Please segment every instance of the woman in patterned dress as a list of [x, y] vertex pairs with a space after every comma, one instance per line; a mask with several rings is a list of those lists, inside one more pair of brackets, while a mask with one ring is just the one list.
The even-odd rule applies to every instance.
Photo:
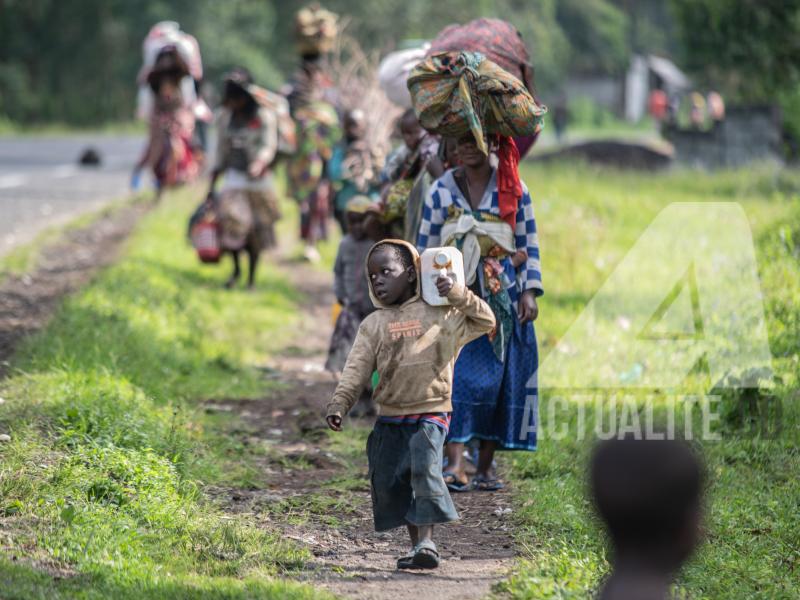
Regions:
[[[536, 298], [543, 293], [536, 226], [531, 198], [517, 172], [518, 151], [511, 138], [496, 138], [492, 146], [500, 158], [498, 168], [492, 167], [489, 157], [479, 150], [472, 135], [468, 134], [458, 139], [457, 152], [461, 166], [447, 171], [433, 183], [426, 200], [417, 244], [420, 249], [453, 244], [464, 252], [467, 284], [489, 303], [496, 315], [498, 326], [493, 334], [483, 336], [464, 347], [456, 363], [453, 390], [453, 414], [446, 452], [448, 463], [444, 478], [453, 491], [463, 491], [473, 487], [492, 492], [502, 487], [494, 471], [493, 461], [495, 450], [536, 450], [537, 379], [538, 354], [533, 323], [538, 314]], [[474, 439], [481, 440], [476, 476], [471, 483], [466, 476], [463, 458], [464, 444]]]

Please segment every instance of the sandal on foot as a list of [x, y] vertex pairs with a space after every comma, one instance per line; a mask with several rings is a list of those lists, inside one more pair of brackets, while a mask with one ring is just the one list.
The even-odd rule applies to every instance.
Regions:
[[397, 560], [397, 569], [413, 569], [417, 568], [414, 564], [413, 559], [414, 561], [415, 551], [413, 548], [411, 551]]
[[440, 556], [436, 547], [432, 540], [424, 540], [418, 544], [414, 550], [415, 553], [413, 559], [414, 564], [421, 569], [434, 569], [438, 567], [440, 563]]
[[471, 489], [472, 485], [468, 478], [465, 477], [465, 481], [461, 481], [456, 473], [451, 471], [446, 471], [442, 473], [445, 484], [450, 491], [457, 492], [466, 492]]
[[488, 478], [477, 476], [472, 480], [473, 488], [479, 491], [484, 491], [491, 492], [498, 491], [504, 488], [504, 484], [496, 478]]

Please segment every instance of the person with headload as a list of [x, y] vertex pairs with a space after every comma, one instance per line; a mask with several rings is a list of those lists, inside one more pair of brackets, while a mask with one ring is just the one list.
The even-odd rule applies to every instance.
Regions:
[[[451, 24], [439, 32], [428, 48], [427, 53], [428, 57], [444, 52], [474, 52], [483, 54], [486, 58], [519, 80], [537, 103], [539, 102], [534, 86], [534, 69], [531, 57], [521, 34], [513, 24], [497, 18], [479, 18], [464, 24]], [[534, 145], [539, 135], [535, 133], [513, 136], [520, 156], [524, 157]]]
[[[412, 70], [408, 83], [417, 115], [424, 128], [456, 140], [460, 166], [449, 170], [433, 183], [425, 201], [417, 244], [419, 249], [452, 245], [462, 250], [468, 286], [493, 309], [497, 324], [495, 330], [465, 345], [456, 362], [452, 395], [453, 413], [448, 438], [445, 480], [452, 491], [480, 490], [493, 491], [503, 487], [494, 470], [495, 450], [536, 450], [536, 433], [538, 353], [533, 322], [538, 316], [537, 297], [543, 293], [537, 228], [531, 197], [518, 172], [519, 152], [513, 138], [538, 135], [546, 108], [537, 103], [521, 81], [476, 52], [435, 53]], [[471, 482], [467, 476], [463, 456], [464, 444], [476, 439], [480, 441], [477, 471]]]
[[137, 77], [139, 88], [137, 96], [136, 117], [150, 124], [149, 143], [134, 171], [131, 183], [134, 188], [139, 188], [141, 170], [145, 167], [152, 168], [159, 193], [164, 187], [192, 180], [202, 169], [205, 151], [205, 131], [213, 116], [207, 104], [197, 93], [203, 78], [203, 67], [198, 42], [194, 37], [180, 29], [180, 25], [173, 21], [161, 21], [151, 28], [142, 44], [143, 62]]
[[[440, 53], [465, 51], [479, 53], [517, 79], [537, 102], [534, 86], [534, 72], [530, 54], [519, 31], [509, 22], [494, 18], [479, 18], [464, 24], [452, 24], [442, 29], [430, 43], [389, 53], [381, 62], [378, 75], [381, 87], [391, 101], [405, 109], [412, 109], [412, 100], [406, 83], [411, 72], [420, 61]], [[421, 177], [412, 178], [411, 185], [403, 177], [391, 179], [393, 184], [385, 195], [387, 199], [384, 220], [399, 222], [402, 232], [396, 230], [395, 234], [413, 242], [417, 239], [422, 213], [422, 205], [433, 180], [441, 174], [441, 166], [455, 165], [458, 159], [454, 151], [455, 142], [454, 138], [440, 138], [429, 131], [425, 135], [426, 143], [418, 145], [423, 150], [433, 149], [438, 151], [421, 171]], [[522, 158], [530, 151], [537, 139], [538, 132], [514, 135], [514, 142]], [[414, 113], [404, 113], [401, 123], [412, 129]], [[387, 162], [387, 166], [393, 166], [391, 157]]]
[[188, 74], [188, 66], [175, 46], [170, 45], [161, 49], [152, 67], [147, 74], [146, 80], [153, 94], [153, 105], [149, 115], [149, 136], [147, 145], [140, 159], [135, 166], [132, 178], [132, 187], [137, 188], [141, 170], [147, 167], [151, 168], [156, 182], [156, 200], [158, 200], [164, 188], [192, 181], [200, 173], [193, 140], [195, 124], [195, 117], [185, 100], [181, 84]]
[[289, 180], [289, 193], [299, 202], [301, 217], [301, 237], [305, 244], [305, 257], [312, 262], [320, 259], [316, 245], [318, 241], [327, 238], [327, 227], [332, 193], [330, 181], [326, 178], [326, 163], [331, 159], [334, 147], [341, 138], [339, 116], [332, 102], [332, 81], [326, 71], [325, 58], [333, 48], [337, 32], [337, 16], [317, 5], [312, 5], [299, 11], [296, 17], [295, 32], [301, 63], [288, 86], [286, 93], [292, 115], [297, 127], [297, 150], [287, 164], [287, 173]]

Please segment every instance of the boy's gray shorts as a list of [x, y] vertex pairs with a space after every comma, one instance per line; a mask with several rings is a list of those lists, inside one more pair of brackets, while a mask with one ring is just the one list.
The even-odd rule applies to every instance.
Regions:
[[424, 525], [450, 522], [459, 519], [458, 515], [442, 476], [442, 452], [446, 434], [441, 428], [432, 423], [421, 421], [416, 424], [398, 424], [376, 423], [367, 441], [367, 450], [373, 507], [375, 531], [384, 531], [409, 524]]

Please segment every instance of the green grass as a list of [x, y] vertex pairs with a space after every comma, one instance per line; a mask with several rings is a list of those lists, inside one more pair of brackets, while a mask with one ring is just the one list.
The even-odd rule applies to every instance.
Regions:
[[[201, 266], [183, 239], [185, 222], [198, 194], [189, 190], [164, 197], [162, 205], [142, 221], [120, 262], [99, 275], [85, 290], [67, 299], [47, 329], [24, 344], [13, 359], [11, 376], [0, 384], [0, 431], [12, 437], [0, 446], [0, 585], [6, 598], [314, 598], [326, 595], [280, 579], [308, 561], [309, 555], [246, 515], [226, 515], [202, 496], [207, 484], [258, 488], [264, 477], [254, 466], [254, 450], [228, 434], [237, 425], [228, 414], [205, 414], [200, 403], [205, 399], [262, 397], [274, 386], [263, 374], [270, 352], [290, 344], [299, 295], [266, 260], [255, 292], [220, 290], [228, 268]], [[684, 170], [656, 175], [597, 170], [584, 165], [525, 167], [523, 176], [533, 192], [541, 238], [546, 290], [537, 327], [543, 360], [659, 210], [673, 201], [736, 201], [742, 205], [753, 228], [775, 368], [785, 381], [775, 391], [783, 406], [783, 431], [770, 437], [744, 433], [726, 419], [717, 426], [724, 440], [702, 444], [708, 465], [707, 542], [678, 575], [678, 591], [697, 598], [793, 598], [800, 588], [800, 563], [797, 474], [800, 470], [796, 406], [800, 347], [800, 173], [757, 168], [709, 175]], [[609, 569], [607, 544], [586, 496], [584, 467], [592, 439], [542, 440], [538, 453], [505, 456], [515, 491], [515, 537], [523, 552], [511, 577], [497, 590], [514, 598], [583, 598], [595, 590]], [[336, 478], [320, 483], [320, 491], [270, 506], [274, 515], [290, 513], [293, 522], [337, 525], [356, 509], [353, 491], [363, 490], [363, 430], [352, 436], [329, 435], [328, 448], [345, 466]], [[707, 377], [701, 371], [686, 380], [683, 391], [707, 392]], [[561, 421], [576, 424], [578, 406], [569, 403], [558, 415]], [[295, 227], [295, 207], [289, 204], [280, 231], [285, 234]], [[329, 269], [336, 240], [324, 245], [321, 269]]]
[[[784, 381], [775, 391], [783, 409], [783, 429], [768, 436], [743, 430], [724, 417], [716, 427], [723, 440], [698, 442], [704, 454], [709, 475], [706, 516], [707, 540], [679, 574], [675, 590], [692, 598], [795, 598], [800, 592], [800, 522], [797, 518], [800, 490], [795, 476], [800, 470], [797, 397], [800, 334], [800, 172], [756, 168], [711, 174], [683, 170], [658, 175], [599, 170], [583, 165], [555, 165], [550, 167], [526, 166], [522, 175], [532, 190], [541, 240], [545, 289], [537, 327], [542, 363], [600, 286], [661, 208], [675, 201], [729, 201], [741, 203], [752, 227], [765, 306], [773, 366]], [[543, 439], [537, 453], [506, 456], [508, 471], [514, 480], [516, 539], [523, 553], [511, 578], [497, 589], [515, 598], [589, 598], [609, 571], [607, 542], [587, 497], [584, 471], [593, 441], [591, 435], [580, 441], [573, 434], [562, 440]], [[692, 374], [675, 393], [709, 393], [709, 377], [701, 371]], [[577, 430], [578, 405], [574, 401], [561, 409], [556, 418]], [[656, 414], [663, 414], [663, 393], [656, 393]], [[585, 429], [592, 432], [595, 418], [590, 410]], [[540, 410], [541, 428], [548, 428], [547, 414]], [[546, 407], [550, 396], [544, 392], [539, 407]], [[631, 400], [641, 407], [640, 393]]]
[[[338, 465], [339, 469], [331, 476], [307, 487], [316, 491], [296, 494], [264, 508], [272, 517], [292, 525], [309, 525], [336, 528], [369, 510], [364, 501], [364, 494], [356, 494], [352, 492], [369, 492], [369, 484], [366, 477], [367, 469], [365, 452], [366, 440], [371, 428], [356, 425], [351, 423], [346, 436], [329, 431], [324, 431], [324, 437], [317, 442], [326, 449], [326, 457]], [[277, 460], [281, 468], [293, 471], [290, 477], [314, 477], [313, 472], [305, 474], [314, 467], [302, 457], [289, 461], [285, 455]]]
[[48, 230], [38, 235], [29, 243], [13, 248], [12, 250], [0, 257], [0, 282], [11, 276], [20, 276], [34, 269], [43, 249], [53, 238], [53, 230]]
[[254, 292], [221, 290], [228, 268], [201, 266], [183, 238], [185, 223], [198, 194], [192, 189], [165, 196], [160, 207], [142, 220], [119, 263], [101, 273], [85, 290], [67, 299], [45, 331], [27, 340], [14, 357], [11, 376], [1, 383], [0, 430], [12, 438], [0, 446], [0, 510], [4, 552], [0, 573], [3, 598], [325, 598], [310, 588], [281, 582], [280, 574], [301, 568], [310, 555], [262, 526], [249, 516], [225, 515], [203, 498], [202, 489], [207, 484], [243, 486], [258, 485], [264, 479], [248, 462], [251, 452], [227, 434], [230, 417], [206, 414], [199, 403], [205, 398], [241, 398], [265, 396], [273, 385], [262, 373], [269, 353], [288, 341], [297, 316], [298, 294], [278, 271], [266, 263]]

